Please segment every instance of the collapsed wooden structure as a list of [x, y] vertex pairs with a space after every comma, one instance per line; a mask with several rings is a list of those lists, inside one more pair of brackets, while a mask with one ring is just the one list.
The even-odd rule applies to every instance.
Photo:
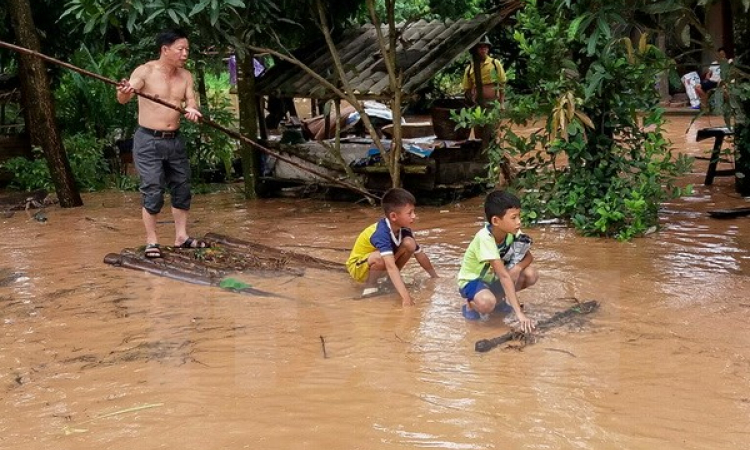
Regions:
[[[397, 25], [398, 35], [396, 54], [396, 65], [403, 75], [401, 94], [403, 99], [413, 99], [440, 70], [448, 66], [462, 56], [488, 32], [507, 19], [523, 5], [519, 0], [507, 0], [488, 14], [482, 14], [470, 19], [451, 21], [425, 20]], [[437, 140], [430, 146], [435, 150], [415, 159], [409, 156], [408, 145], [426, 147], [417, 143], [404, 141], [406, 159], [402, 163], [403, 186], [411, 191], [432, 193], [437, 189], [449, 191], [471, 189], [479, 178], [485, 178], [488, 160], [479, 149], [480, 142], [470, 142], [464, 138], [449, 141]], [[346, 30], [333, 39], [351, 91], [359, 102], [374, 100], [387, 104], [394, 98], [375, 27], [370, 24], [358, 28]], [[256, 94], [260, 97], [307, 98], [321, 103], [329, 100], [340, 101], [335, 94], [307, 71], [289, 62], [281, 62], [269, 70], [256, 82]], [[307, 165], [326, 169], [329, 175], [340, 177], [346, 174], [341, 162], [326, 157], [330, 143], [301, 142], [285, 142], [283, 138], [280, 142], [269, 142], [269, 146], [293, 157]], [[333, 68], [333, 58], [325, 43], [316, 43], [295, 52], [295, 56], [314, 72], [336, 86], [343, 86]], [[271, 161], [272, 166], [266, 179], [272, 189], [291, 184], [321, 184], [321, 180], [295, 170], [288, 170], [286, 163]], [[380, 192], [391, 185], [388, 169], [381, 163], [354, 165], [362, 185], [371, 190]], [[343, 142], [341, 148], [343, 160], [348, 164], [365, 159], [376, 147], [368, 137], [355, 142]], [[261, 120], [261, 137], [268, 139], [268, 131]], [[387, 25], [381, 25], [381, 33], [387, 38], [389, 31]]]
[[[478, 42], [482, 36], [505, 20], [523, 5], [518, 0], [507, 0], [501, 6], [487, 14], [481, 14], [471, 19], [420, 21], [409, 23], [400, 23], [396, 27], [399, 32], [396, 54], [396, 66], [403, 71], [403, 84], [402, 89], [405, 98], [415, 94], [439, 71], [448, 66]], [[358, 28], [346, 30], [335, 38], [335, 46], [353, 92], [359, 100], [378, 100], [386, 102], [392, 98], [385, 63], [381, 54], [376, 29], [371, 23]], [[324, 86], [308, 72], [290, 63], [282, 62], [269, 69], [259, 80], [256, 87], [257, 95], [325, 100], [335, 99], [336, 95]], [[334, 66], [332, 57], [325, 43], [315, 43], [294, 53], [301, 62], [334, 85], [340, 85], [337, 74], [330, 69]], [[388, 25], [380, 25], [382, 34], [388, 37]]]

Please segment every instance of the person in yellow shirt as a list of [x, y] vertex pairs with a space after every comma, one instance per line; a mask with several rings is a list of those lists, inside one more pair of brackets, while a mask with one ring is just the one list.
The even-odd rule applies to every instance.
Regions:
[[497, 99], [502, 105], [504, 98], [504, 90], [507, 79], [502, 63], [498, 60], [489, 56], [491, 45], [486, 36], [470, 50], [474, 59], [465, 70], [463, 81], [463, 86], [465, 98], [469, 104], [474, 105], [478, 102], [474, 66], [477, 59], [480, 64], [480, 68], [482, 84], [482, 95], [485, 102], [490, 102]]

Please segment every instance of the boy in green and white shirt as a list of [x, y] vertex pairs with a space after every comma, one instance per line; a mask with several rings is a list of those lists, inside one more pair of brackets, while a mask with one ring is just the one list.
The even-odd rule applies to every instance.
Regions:
[[508, 192], [496, 191], [489, 194], [485, 202], [485, 213], [488, 224], [478, 231], [465, 253], [458, 277], [459, 292], [468, 302], [462, 306], [463, 316], [470, 320], [484, 318], [506, 302], [512, 307], [524, 331], [531, 331], [535, 324], [523, 313], [516, 292], [531, 286], [537, 282], [538, 274], [535, 268], [530, 267], [533, 257], [530, 251], [531, 239], [520, 231], [521, 204], [518, 198]]

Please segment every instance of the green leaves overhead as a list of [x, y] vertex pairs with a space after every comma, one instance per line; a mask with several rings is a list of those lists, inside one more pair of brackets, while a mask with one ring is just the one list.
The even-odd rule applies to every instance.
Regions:
[[[206, 21], [215, 27], [223, 17], [234, 17], [238, 15], [237, 10], [246, 7], [244, 0], [202, 0], [197, 3], [185, 0], [70, 0], [66, 2], [66, 9], [59, 19], [62, 20], [69, 16], [74, 17], [78, 23], [83, 23], [85, 34], [98, 28], [100, 34], [105, 34], [109, 28], [125, 27], [129, 33], [134, 33], [139, 25], [147, 25], [158, 19], [166, 25], [171, 23], [172, 26], [191, 26], [194, 19], [205, 16]], [[255, 0], [255, 3], [265, 3], [271, 0]]]

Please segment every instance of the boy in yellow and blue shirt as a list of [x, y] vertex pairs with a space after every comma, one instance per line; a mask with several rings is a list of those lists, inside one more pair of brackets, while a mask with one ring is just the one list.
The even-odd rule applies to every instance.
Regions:
[[478, 231], [466, 250], [458, 277], [459, 292], [467, 301], [462, 307], [463, 316], [470, 320], [486, 319], [491, 312], [510, 307], [515, 312], [524, 332], [534, 329], [534, 324], [524, 313], [517, 297], [517, 292], [531, 286], [537, 282], [538, 274], [535, 268], [529, 266], [534, 258], [529, 250], [532, 239], [520, 231], [521, 204], [519, 199], [510, 193], [502, 191], [494, 191], [487, 196], [485, 203], [486, 226]]
[[387, 191], [382, 198], [382, 205], [385, 216], [361, 232], [356, 241], [346, 264], [347, 269], [354, 280], [366, 283], [361, 297], [368, 297], [380, 293], [377, 285], [378, 279], [387, 274], [405, 306], [414, 304], [400, 274], [401, 270], [413, 255], [423, 269], [433, 278], [438, 277], [428, 257], [416, 242], [410, 226], [416, 217], [415, 212], [415, 197], [405, 189], [395, 188]]

